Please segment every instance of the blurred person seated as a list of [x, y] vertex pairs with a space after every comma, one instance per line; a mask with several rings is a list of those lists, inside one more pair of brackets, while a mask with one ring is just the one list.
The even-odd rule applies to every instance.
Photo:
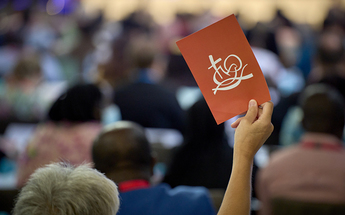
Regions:
[[76, 167], [66, 163], [52, 163], [36, 170], [31, 176], [27, 184], [22, 188], [17, 200], [13, 211], [13, 215], [43, 215], [41, 214], [50, 215], [116, 215], [120, 205], [117, 187], [115, 183], [96, 170], [91, 168], [90, 165], [84, 164]]
[[180, 185], [199, 186], [203, 186], [207, 188], [217, 188], [226, 189], [231, 172], [233, 159], [233, 149], [228, 143], [224, 128], [224, 124], [217, 125], [210, 110], [204, 98], [202, 98], [193, 105], [187, 112], [187, 127], [183, 144], [175, 148], [171, 162], [163, 181], [173, 187]]
[[[259, 199], [262, 203], [260, 213], [265, 215], [274, 214], [282, 214], [286, 204], [293, 201], [306, 204], [311, 203], [319, 203], [331, 205], [336, 204], [340, 204], [345, 205], [345, 199], [344, 194], [345, 190], [344, 175], [345, 151], [342, 145], [342, 138], [344, 126], [344, 100], [341, 94], [332, 87], [322, 84], [315, 84], [307, 87], [302, 94], [300, 98], [300, 103], [303, 113], [302, 125], [306, 132], [302, 137], [299, 144], [273, 153], [267, 166], [258, 173], [256, 188]], [[294, 207], [290, 214], [308, 214], [308, 207]], [[277, 207], [270, 203], [281, 199], [285, 200], [284, 204], [280, 202]], [[319, 214], [328, 214], [319, 209]]]
[[116, 89], [114, 95], [114, 102], [120, 109], [122, 119], [136, 122], [144, 127], [159, 128], [169, 128], [176, 129], [183, 133], [185, 128], [184, 121], [184, 112], [180, 106], [174, 94], [164, 87], [157, 83], [157, 72], [152, 68], [154, 60], [157, 54], [157, 50], [153, 41], [145, 36], [143, 36], [133, 41], [129, 46], [127, 52], [130, 62], [133, 66], [132, 74], [132, 82]]
[[91, 151], [92, 143], [102, 127], [100, 123], [100, 106], [102, 99], [102, 95], [97, 86], [90, 84], [79, 84], [70, 88], [57, 99], [50, 109], [48, 116], [49, 121], [39, 124], [32, 137], [28, 143], [25, 150], [20, 156], [18, 160], [18, 177], [17, 186], [22, 187], [26, 182], [34, 170], [46, 164], [63, 160], [75, 165], [91, 161]]
[[[36, 122], [43, 120], [44, 117], [49, 107], [56, 98], [58, 92], [62, 89], [63, 85], [55, 83], [47, 86], [43, 80], [42, 72], [38, 56], [32, 53], [22, 56], [12, 70], [6, 77], [2, 83], [0, 83], [0, 118], [4, 121]], [[49, 96], [45, 95], [47, 91], [51, 92]]]
[[[179, 50], [171, 50], [169, 56], [168, 55], [166, 74], [162, 83], [167, 86], [167, 87], [173, 91], [177, 91], [180, 88], [186, 86], [193, 87], [197, 87], [196, 81], [195, 80], [187, 64], [184, 59]], [[172, 45], [170, 46], [176, 46], [175, 40], [174, 40]], [[176, 47], [174, 47], [170, 49], [179, 49]]]
[[[164, 178], [163, 182], [168, 184], [172, 187], [175, 187], [179, 185], [196, 186], [203, 186], [209, 189], [209, 190], [213, 199], [219, 192], [224, 192], [227, 188], [229, 179], [232, 171], [233, 161], [233, 148], [229, 145], [229, 140], [234, 138], [233, 134], [228, 137], [225, 132], [225, 125], [224, 123], [217, 125], [209, 108], [204, 98], [200, 98], [187, 112], [187, 127], [183, 144], [173, 149], [173, 156]], [[255, 185], [255, 178], [258, 167], [253, 160], [251, 184]], [[255, 198], [257, 196], [254, 189], [251, 197]]]
[[174, 214], [178, 215], [189, 214], [216, 214], [211, 201], [207, 189], [202, 187], [196, 187], [180, 186], [172, 189], [169, 185], [163, 183], [153, 186], [150, 183], [150, 179], [153, 174], [153, 168], [155, 164], [155, 159], [152, 153], [150, 144], [145, 135], [143, 127], [136, 123], [128, 121], [119, 121], [109, 125], [104, 128], [96, 139], [93, 146], [92, 153], [93, 160], [96, 169], [103, 173], [117, 184], [120, 192], [121, 206], [119, 211], [119, 215], [132, 214], [167, 214], [165, 215]]
[[[302, 125], [303, 112], [301, 108], [298, 103], [298, 98], [300, 93], [293, 96], [295, 97], [290, 98], [291, 104], [286, 107], [287, 111], [282, 122], [282, 126], [279, 138], [279, 145], [286, 146], [291, 146], [289, 145], [297, 144], [305, 132]], [[331, 86], [338, 90], [345, 99], [345, 78], [338, 75], [328, 75], [318, 82], [319, 83], [326, 84]], [[343, 134], [343, 141], [345, 141], [345, 137]]]
[[315, 83], [319, 81], [323, 78], [330, 75], [338, 75], [345, 78], [345, 68], [344, 59], [345, 55], [344, 54], [343, 35], [336, 31], [326, 29], [322, 32], [318, 38], [317, 45], [317, 52], [315, 58], [315, 62], [311, 71], [308, 77], [308, 83]]
[[302, 54], [302, 35], [297, 29], [293, 27], [286, 27], [280, 27], [277, 29], [275, 34], [278, 47], [279, 53], [278, 55], [283, 67], [280, 69], [278, 77], [277, 87], [282, 97], [286, 97], [294, 93], [302, 91], [305, 85], [304, 77], [302, 72], [297, 66], [298, 63]]
[[[313, 63], [312, 68], [307, 78], [306, 83], [307, 85], [320, 82], [324, 79], [333, 76], [344, 77], [345, 71], [344, 56], [344, 48], [342, 42], [342, 36], [338, 32], [328, 29], [321, 32], [317, 39], [315, 56], [313, 58]], [[275, 125], [275, 129], [273, 133], [265, 144], [274, 145], [280, 142], [292, 142], [284, 137], [283, 124], [285, 119], [289, 119], [285, 116], [291, 114], [287, 111], [291, 111], [293, 107], [297, 105], [297, 100], [301, 90], [302, 82], [291, 82], [288, 77], [281, 73], [282, 80], [286, 84], [295, 89], [291, 94], [287, 94], [281, 93], [280, 101], [275, 103], [276, 105], [275, 110], [272, 117], [272, 121]], [[283, 29], [278, 35], [279, 35], [286, 45], [293, 41], [288, 42], [287, 38], [290, 38], [283, 32], [290, 32]], [[287, 50], [292, 60], [295, 56], [297, 56], [298, 51], [294, 56], [291, 51], [287, 46]]]

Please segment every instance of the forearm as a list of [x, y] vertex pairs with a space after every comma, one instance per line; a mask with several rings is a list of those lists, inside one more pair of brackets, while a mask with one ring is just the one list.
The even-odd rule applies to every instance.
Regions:
[[227, 215], [231, 214], [238, 215], [249, 215], [250, 211], [251, 193], [251, 181], [252, 167], [253, 159], [251, 158], [245, 157], [239, 153], [238, 154], [235, 150], [234, 154], [233, 167], [231, 175], [227, 189], [220, 209], [217, 215], [227, 214]]
[[235, 137], [234, 149], [233, 166], [231, 175], [227, 189], [220, 209], [218, 214], [221, 215], [249, 215], [250, 211], [251, 195], [251, 180], [253, 159], [256, 153], [273, 131], [273, 126], [271, 123], [271, 118], [273, 110], [273, 102], [267, 102], [261, 105], [261, 109], [258, 108], [256, 100], [250, 100], [248, 110], [244, 118], [240, 118], [233, 123], [231, 127], [236, 128]]

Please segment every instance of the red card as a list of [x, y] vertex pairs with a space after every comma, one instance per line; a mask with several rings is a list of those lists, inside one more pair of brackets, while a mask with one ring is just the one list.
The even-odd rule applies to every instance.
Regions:
[[271, 100], [267, 84], [258, 63], [242, 30], [234, 15], [231, 15], [209, 26], [178, 41], [177, 44], [195, 79], [215, 119], [218, 125], [219, 124], [237, 115], [247, 111], [249, 100], [254, 98], [260, 104]]

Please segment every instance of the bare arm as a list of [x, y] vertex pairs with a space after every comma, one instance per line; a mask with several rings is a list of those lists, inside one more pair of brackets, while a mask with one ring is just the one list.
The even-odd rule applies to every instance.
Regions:
[[256, 100], [251, 100], [249, 104], [249, 108], [246, 115], [232, 124], [232, 127], [236, 128], [235, 135], [233, 166], [232, 172], [226, 192], [221, 206], [218, 215], [249, 215], [250, 211], [251, 191], [251, 182], [252, 166], [255, 154], [264, 143], [273, 131], [273, 126], [271, 123], [271, 118], [273, 110], [273, 102], [267, 102], [262, 105], [262, 109], [258, 107]]

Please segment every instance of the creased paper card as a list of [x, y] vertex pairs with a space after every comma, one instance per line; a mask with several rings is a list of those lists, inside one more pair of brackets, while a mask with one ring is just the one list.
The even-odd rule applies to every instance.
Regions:
[[267, 84], [261, 70], [248, 42], [241, 28], [234, 15], [231, 15], [209, 26], [178, 41], [177, 44], [195, 79], [215, 119], [218, 125], [219, 124], [237, 115], [247, 111], [249, 100], [254, 98], [260, 104], [265, 102], [271, 100]]

